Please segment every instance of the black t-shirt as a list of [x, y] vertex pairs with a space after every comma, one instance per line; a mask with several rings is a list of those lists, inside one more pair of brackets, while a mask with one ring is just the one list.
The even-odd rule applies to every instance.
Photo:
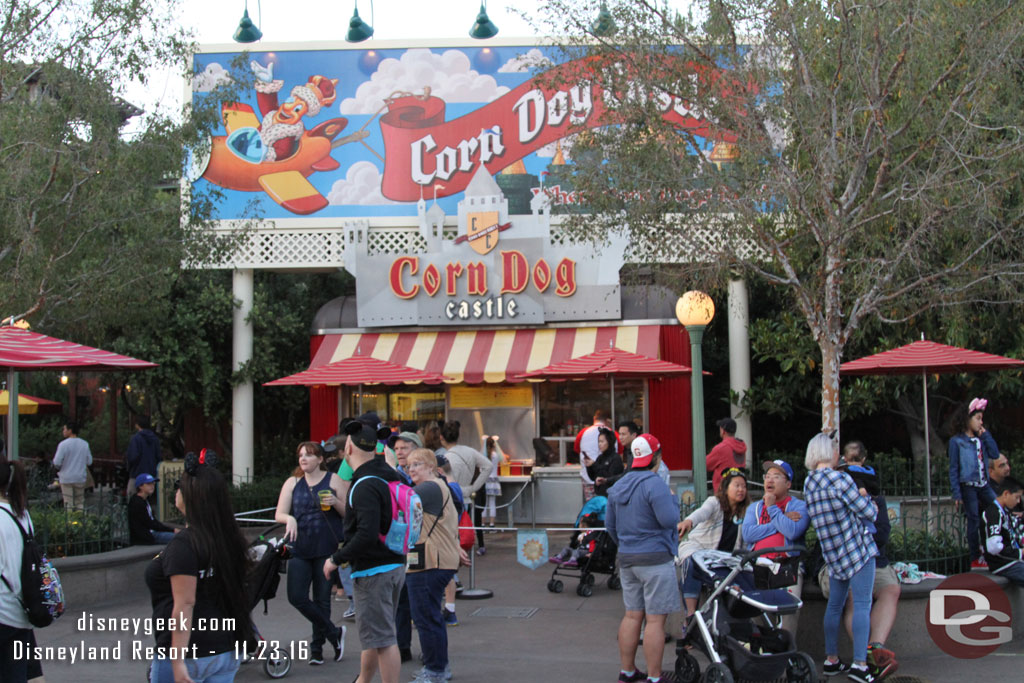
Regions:
[[[155, 624], [162, 627], [155, 634], [156, 645], [161, 648], [170, 648], [172, 635], [165, 625], [172, 615], [174, 602], [171, 587], [170, 577], [176, 574], [198, 577], [189, 648], [194, 648], [197, 657], [204, 657], [231, 651], [235, 648], [236, 637], [228, 616], [218, 603], [217, 587], [212, 578], [213, 568], [209, 566], [210, 557], [199, 558], [190, 540], [190, 530], [186, 528], [177, 534], [156, 558], [150, 562], [145, 571], [145, 581], [151, 593], [154, 620], [164, 622]], [[237, 628], [242, 628], [242, 623], [236, 623]]]
[[731, 552], [734, 549], [737, 538], [738, 530], [738, 524], [731, 518], [723, 520], [722, 534], [716, 550]]

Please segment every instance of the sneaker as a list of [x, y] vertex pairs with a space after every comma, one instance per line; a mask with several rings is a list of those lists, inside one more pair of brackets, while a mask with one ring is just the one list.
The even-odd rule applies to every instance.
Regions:
[[344, 655], [345, 643], [344, 641], [347, 627], [343, 625], [341, 625], [337, 633], [336, 638], [331, 639], [331, 644], [335, 650], [335, 654], [334, 661], [336, 662], [341, 661]]
[[477, 549], [476, 554], [479, 556], [484, 556], [486, 553], [486, 547], [482, 546]]
[[572, 568], [578, 567], [578, 560], [570, 558], [563, 563], [563, 567]]
[[971, 570], [978, 569], [985, 570], [989, 568], [986, 560], [984, 557], [979, 557], [979, 558], [971, 562]]
[[879, 642], [874, 644], [869, 644], [867, 652], [867, 663], [872, 666], [882, 668], [896, 661], [895, 654], [893, 651], [886, 648]]
[[839, 674], [849, 672], [851, 668], [851, 664], [838, 660], [835, 662], [830, 662], [827, 658], [823, 667], [823, 675], [827, 677], [835, 676]]
[[558, 556], [551, 556], [549, 559], [549, 563], [555, 564], [558, 565], [562, 564], [562, 559]]
[[445, 666], [444, 672], [441, 674], [436, 673], [429, 670], [424, 666], [414, 674], [416, 677], [425, 676], [434, 676], [434, 679], [427, 678], [426, 680], [448, 681], [452, 679], [453, 675], [451, 670], [450, 663]]
[[621, 683], [633, 683], [647, 680], [647, 673], [636, 669], [633, 674], [628, 676], [620, 671], [618, 682]]
[[895, 672], [898, 668], [898, 663], [896, 660], [892, 660], [884, 666], [873, 665], [869, 663], [868, 666], [869, 670], [876, 681], [880, 681], [886, 678]]
[[323, 665], [324, 661], [322, 653], [311, 653], [308, 660], [308, 665]]
[[432, 672], [423, 668], [411, 681], [410, 683], [445, 683], [444, 673]]
[[355, 608], [354, 606], [354, 602], [350, 601], [348, 609], [343, 613], [342, 617], [345, 619], [354, 619], [356, 614]]
[[444, 621], [447, 626], [458, 626], [459, 622], [455, 610], [450, 610], [444, 609]]
[[848, 679], [857, 683], [874, 683], [880, 679], [874, 676], [869, 667], [866, 666], [862, 668], [857, 666], [850, 666], [849, 670], [847, 674]]

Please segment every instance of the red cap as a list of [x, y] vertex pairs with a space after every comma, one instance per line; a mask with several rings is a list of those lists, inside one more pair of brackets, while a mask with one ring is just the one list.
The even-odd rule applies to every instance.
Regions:
[[660, 451], [661, 447], [660, 443], [657, 438], [647, 432], [634, 438], [630, 446], [633, 456], [633, 467], [643, 467], [648, 465], [656, 452]]

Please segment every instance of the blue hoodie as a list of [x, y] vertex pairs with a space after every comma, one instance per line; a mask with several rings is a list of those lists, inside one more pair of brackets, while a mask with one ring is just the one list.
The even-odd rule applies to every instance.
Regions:
[[654, 565], [673, 560], [677, 544], [677, 525], [680, 517], [678, 503], [665, 483], [655, 472], [648, 470], [634, 470], [627, 473], [609, 489], [606, 517], [606, 527], [612, 538], [618, 545], [618, 554], [621, 566]]

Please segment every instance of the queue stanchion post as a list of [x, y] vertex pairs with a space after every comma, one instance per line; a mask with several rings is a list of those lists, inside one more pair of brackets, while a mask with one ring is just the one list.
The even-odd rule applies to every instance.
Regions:
[[[471, 550], [469, 554], [470, 560], [470, 577], [469, 586], [465, 588], [461, 592], [457, 594], [457, 598], [469, 600], [487, 599], [493, 597], [493, 591], [486, 589], [476, 587], [476, 576], [475, 572], [476, 552]], [[468, 500], [471, 523], [475, 523], [475, 504], [471, 496]]]

